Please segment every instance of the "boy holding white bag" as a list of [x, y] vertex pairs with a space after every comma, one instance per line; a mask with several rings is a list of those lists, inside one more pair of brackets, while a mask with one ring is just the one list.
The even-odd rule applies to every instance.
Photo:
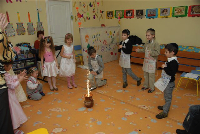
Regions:
[[172, 97], [172, 93], [175, 86], [175, 77], [176, 73], [178, 70], [179, 64], [178, 66], [178, 61], [176, 55], [178, 52], [178, 45], [175, 43], [170, 43], [165, 46], [165, 54], [167, 58], [167, 62], [166, 63], [162, 65], [163, 70], [161, 76], [161, 77], [155, 84], [155, 85], [159, 90], [164, 91], [165, 105], [161, 106], [158, 106], [159, 111], [160, 110], [162, 110], [164, 111], [155, 116], [157, 117], [155, 118], [159, 119], [166, 118], [168, 115], [169, 110], [171, 105]]

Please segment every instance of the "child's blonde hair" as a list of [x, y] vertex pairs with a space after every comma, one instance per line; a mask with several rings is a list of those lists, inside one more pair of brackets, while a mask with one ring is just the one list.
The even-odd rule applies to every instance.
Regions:
[[43, 56], [45, 52], [45, 43], [51, 43], [50, 48], [54, 56], [55, 54], [55, 48], [52, 37], [50, 36], [46, 36], [48, 37], [44, 37], [44, 38], [40, 40], [40, 44], [39, 55], [40, 59], [42, 55]]
[[151, 28], [150, 28], [145, 32], [149, 32], [152, 36], [153, 34], [155, 39], [155, 30]]
[[32, 67], [28, 70], [28, 74], [32, 75], [32, 73], [36, 72], [34, 71], [38, 71], [39, 70], [35, 67]]
[[65, 36], [65, 38], [64, 42], [67, 43], [66, 39], [67, 40], [71, 38], [73, 42], [73, 35], [71, 33], [67, 33]]

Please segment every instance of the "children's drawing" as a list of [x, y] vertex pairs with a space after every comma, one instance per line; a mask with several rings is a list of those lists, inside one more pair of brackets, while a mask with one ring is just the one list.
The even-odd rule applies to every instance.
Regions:
[[20, 15], [18, 11], [17, 14], [18, 18], [17, 29], [16, 30], [18, 35], [25, 35], [25, 29], [22, 22], [20, 20]]
[[167, 18], [172, 17], [172, 8], [159, 8], [158, 15], [159, 18]]
[[194, 16], [200, 17], [200, 5], [191, 5], [193, 6], [189, 6], [188, 15], [188, 17], [196, 17]]
[[175, 17], [186, 17], [187, 15], [188, 10], [188, 6], [180, 6], [178, 7], [173, 7], [173, 11], [172, 16]]
[[27, 29], [28, 35], [34, 35], [35, 33], [35, 28], [33, 27], [33, 23], [31, 21], [30, 17], [30, 13], [28, 11], [28, 16], [29, 22], [27, 24]]
[[13, 25], [14, 24], [10, 23], [8, 12], [6, 10], [6, 12], [8, 23], [7, 27], [5, 28], [5, 32], [8, 37], [15, 36], [15, 28], [14, 30]]
[[136, 17], [137, 19], [141, 19], [145, 17], [145, 10], [143, 9], [140, 9], [136, 10]]
[[134, 10], [132, 9], [128, 10], [124, 10], [124, 18], [134, 18]]
[[156, 8], [154, 9], [146, 9], [146, 18], [152, 19], [150, 18], [157, 18], [158, 16], [158, 9]]

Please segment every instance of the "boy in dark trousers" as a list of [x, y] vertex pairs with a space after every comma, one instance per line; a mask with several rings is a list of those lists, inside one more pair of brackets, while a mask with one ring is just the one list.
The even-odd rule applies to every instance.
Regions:
[[167, 58], [167, 60], [166, 64], [163, 64], [162, 67], [167, 75], [170, 76], [171, 76], [171, 78], [167, 86], [164, 91], [165, 105], [161, 106], [158, 106], [159, 111], [160, 110], [163, 110], [163, 112], [162, 112], [155, 116], [157, 117], [155, 118], [159, 119], [166, 118], [168, 115], [168, 113], [170, 109], [172, 98], [172, 93], [174, 89], [175, 85], [175, 76], [178, 70], [179, 64], [178, 66], [178, 61], [176, 55], [178, 52], [178, 45], [175, 43], [170, 43], [165, 46], [165, 54]]
[[130, 32], [128, 29], [126, 29], [122, 31], [122, 41], [120, 43], [119, 48], [119, 52], [121, 52], [120, 58], [119, 60], [119, 64], [122, 68], [123, 78], [123, 88], [126, 88], [128, 86], [127, 79], [127, 74], [129, 74], [133, 79], [137, 81], [137, 85], [138, 87], [141, 83], [142, 78], [137, 77], [132, 71], [131, 68], [130, 59], [130, 55], [132, 51], [132, 45], [133, 45], [131, 41], [129, 40]]

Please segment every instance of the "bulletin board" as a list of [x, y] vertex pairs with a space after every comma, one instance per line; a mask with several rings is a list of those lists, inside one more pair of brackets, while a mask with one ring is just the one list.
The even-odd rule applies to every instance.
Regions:
[[80, 34], [82, 47], [82, 51], [84, 64], [86, 66], [88, 66], [88, 59], [87, 48], [88, 50], [89, 46], [93, 46], [96, 50], [98, 55], [100, 55], [102, 58], [104, 63], [110, 62], [118, 59], [118, 45], [120, 41], [119, 35], [120, 27], [121, 26], [114, 26], [112, 27], [100, 27], [84, 28], [80, 28]]

